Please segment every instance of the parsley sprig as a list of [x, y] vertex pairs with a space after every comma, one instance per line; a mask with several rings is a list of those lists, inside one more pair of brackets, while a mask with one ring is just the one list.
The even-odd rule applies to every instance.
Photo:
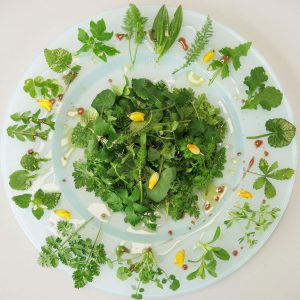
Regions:
[[267, 198], [272, 198], [276, 196], [276, 190], [275, 186], [271, 183], [270, 179], [277, 180], [287, 180], [291, 178], [294, 174], [294, 170], [290, 168], [288, 168], [278, 169], [279, 166], [277, 161], [273, 163], [270, 166], [266, 159], [261, 158], [259, 162], [259, 168], [262, 173], [262, 174], [257, 173], [249, 170], [247, 170], [247, 172], [258, 177], [253, 184], [253, 188], [257, 190], [263, 188], [264, 186], [264, 193]]
[[274, 221], [278, 218], [280, 209], [276, 207], [271, 209], [270, 205], [263, 204], [262, 203], [258, 209], [253, 209], [247, 201], [241, 206], [236, 204], [228, 213], [229, 219], [223, 222], [229, 229], [233, 224], [237, 224], [241, 230], [243, 234], [239, 239], [239, 243], [246, 241], [249, 246], [252, 247], [257, 244], [256, 233], [266, 231]]
[[211, 85], [218, 75], [221, 75], [222, 80], [223, 79], [229, 76], [230, 72], [229, 66], [232, 63], [234, 70], [238, 70], [241, 66], [240, 59], [243, 56], [247, 56], [247, 55], [252, 43], [251, 42], [247, 42], [237, 46], [234, 48], [227, 47], [223, 48], [219, 51], [223, 56], [218, 60], [213, 60], [209, 66], [207, 70], [214, 71], [214, 73], [212, 77], [209, 81], [209, 85]]
[[196, 260], [189, 260], [189, 262], [195, 263], [199, 263], [199, 267], [194, 271], [187, 276], [187, 280], [191, 280], [195, 279], [199, 276], [202, 280], [206, 278], [206, 271], [213, 277], [217, 277], [216, 267], [217, 265], [217, 259], [225, 261], [229, 261], [230, 257], [229, 253], [223, 248], [211, 245], [216, 242], [220, 238], [221, 232], [221, 228], [218, 226], [211, 241], [207, 242], [198, 242], [198, 248], [203, 252], [200, 258]]
[[91, 51], [99, 58], [105, 62], [107, 62], [107, 56], [113, 56], [119, 53], [119, 50], [113, 47], [106, 45], [106, 42], [110, 40], [113, 36], [113, 32], [106, 32], [106, 25], [104, 19], [101, 19], [96, 22], [92, 21], [90, 23], [90, 27], [91, 37], [87, 32], [81, 28], [78, 28], [78, 40], [84, 45], [75, 53], [78, 55], [81, 53]]
[[51, 267], [55, 268], [61, 263], [74, 269], [73, 275], [74, 285], [77, 288], [83, 288], [87, 283], [92, 281], [94, 277], [99, 275], [100, 273], [101, 266], [106, 263], [108, 259], [103, 244], [98, 241], [100, 236], [101, 228], [98, 231], [94, 240], [87, 238], [85, 239], [81, 237], [80, 232], [93, 218], [90, 218], [77, 228], [71, 223], [67, 221], [59, 221], [57, 224], [57, 236], [50, 235], [46, 239], [46, 244], [41, 249], [38, 260], [39, 264], [44, 267]]
[[242, 109], [257, 109], [259, 104], [263, 109], [270, 110], [273, 108], [278, 107], [281, 103], [283, 95], [278, 89], [272, 86], [265, 86], [265, 82], [269, 79], [263, 67], [257, 67], [252, 69], [249, 76], [245, 77], [244, 84], [247, 85], [248, 89], [246, 92], [248, 96], [248, 98], [242, 107]]
[[[129, 51], [131, 63], [132, 67], [133, 66], [136, 60], [137, 53], [139, 45], [143, 42], [144, 39], [146, 34], [145, 29], [145, 23], [147, 22], [147, 18], [142, 16], [140, 11], [135, 4], [129, 4], [129, 7], [126, 12], [125, 16], [123, 20], [123, 28], [126, 33], [126, 38], [128, 39], [129, 47]], [[131, 44], [132, 40], [133, 40], [135, 44], [134, 51], [132, 51], [132, 47]]]
[[[180, 283], [178, 279], [173, 274], [169, 275], [161, 268], [159, 266], [157, 262], [152, 248], [146, 248], [142, 254], [134, 256], [129, 257], [128, 250], [123, 246], [117, 246], [116, 251], [119, 263], [122, 264], [125, 259], [127, 265], [128, 266], [120, 266], [117, 270], [117, 276], [120, 280], [124, 281], [136, 274], [135, 280], [137, 281], [137, 285], [131, 285], [134, 292], [131, 296], [134, 299], [142, 299], [144, 290], [143, 285], [147, 284], [151, 282], [155, 283], [157, 287], [163, 289], [165, 284], [169, 283], [169, 288], [174, 291], [180, 287]], [[127, 256], [124, 260], [122, 256]]]

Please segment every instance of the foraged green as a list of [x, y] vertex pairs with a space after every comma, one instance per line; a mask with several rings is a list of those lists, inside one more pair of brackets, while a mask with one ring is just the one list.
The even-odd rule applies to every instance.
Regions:
[[260, 170], [263, 174], [256, 173], [249, 170], [247, 172], [257, 176], [259, 176], [255, 181], [253, 184], [253, 188], [257, 190], [263, 188], [264, 186], [264, 193], [267, 198], [272, 198], [276, 196], [276, 190], [275, 186], [271, 183], [270, 179], [279, 180], [287, 180], [291, 178], [294, 174], [294, 170], [290, 168], [288, 168], [278, 169], [279, 166], [277, 161], [273, 163], [269, 166], [269, 164], [266, 160], [266, 159], [261, 158], [259, 162], [259, 168]]
[[[125, 30], [129, 45], [129, 51], [131, 63], [132, 67], [134, 65], [136, 58], [139, 45], [142, 43], [146, 35], [145, 26], [146, 21], [147, 23], [147, 18], [142, 16], [140, 11], [135, 4], [129, 4], [129, 7], [126, 12], [125, 16], [123, 20], [123, 29]], [[132, 51], [131, 41], [134, 40], [135, 46], [134, 51]]]
[[170, 22], [168, 13], [167, 9], [165, 5], [163, 5], [158, 12], [153, 22], [151, 33], [151, 36], [154, 43], [154, 51], [158, 54], [157, 61], [158, 62], [168, 50], [169, 50], [176, 40], [179, 34], [182, 24], [183, 17], [181, 4], [178, 6], [174, 14], [172, 21]]
[[265, 127], [268, 132], [269, 130], [269, 133], [262, 134], [254, 136], [248, 136], [247, 139], [256, 139], [264, 137], [268, 137], [268, 141], [269, 145], [276, 148], [279, 147], [284, 147], [289, 145], [292, 141], [294, 137], [296, 132], [296, 128], [293, 124], [286, 120], [282, 118], [276, 118], [274, 119], [270, 119], [265, 123]]
[[193, 42], [188, 50], [187, 54], [186, 54], [184, 59], [185, 61], [183, 65], [177, 69], [173, 71], [173, 75], [174, 74], [183, 69], [187, 67], [197, 60], [201, 54], [203, 50], [208, 43], [213, 34], [213, 27], [211, 18], [208, 15], [202, 29], [201, 27], [201, 31], [197, 31]]
[[203, 252], [201, 256], [198, 260], [189, 260], [189, 262], [196, 263], [200, 266], [194, 271], [190, 273], [187, 277], [188, 280], [192, 280], [198, 277], [202, 279], [206, 279], [206, 271], [213, 277], [217, 277], [216, 267], [217, 265], [217, 259], [225, 261], [229, 261], [230, 257], [229, 253], [223, 248], [211, 245], [216, 242], [220, 238], [221, 232], [221, 228], [218, 226], [211, 241], [205, 243], [200, 241], [199, 241], [197, 245], [199, 249]]
[[91, 218], [77, 228], [71, 223], [67, 221], [59, 221], [57, 224], [57, 236], [53, 235], [46, 237], [46, 244], [41, 249], [38, 260], [39, 264], [44, 267], [51, 267], [55, 268], [61, 263], [70, 267], [74, 270], [72, 275], [75, 288], [83, 288], [87, 283], [92, 281], [94, 277], [100, 275], [101, 266], [106, 263], [108, 259], [103, 244], [98, 242], [101, 230], [100, 228], [94, 240], [89, 238], [83, 239], [80, 234], [80, 231], [94, 218]]
[[113, 32], [106, 32], [106, 24], [104, 20], [105, 19], [101, 19], [96, 22], [92, 21], [90, 23], [90, 27], [91, 37], [87, 32], [81, 28], [78, 28], [78, 40], [84, 45], [75, 53], [78, 55], [81, 53], [91, 51], [99, 58], [105, 62], [107, 62], [107, 56], [113, 56], [121, 52], [113, 47], [106, 44], [106, 42], [110, 40], [113, 36]]
[[144, 291], [143, 285], [153, 282], [159, 288], [163, 289], [165, 284], [169, 283], [169, 288], [174, 291], [180, 287], [180, 283], [178, 279], [173, 274], [169, 275], [163, 269], [159, 267], [152, 248], [147, 248], [140, 254], [134, 256], [130, 256], [126, 247], [122, 246], [118, 246], [116, 249], [117, 259], [119, 264], [123, 264], [123, 260], [127, 265], [117, 267], [117, 276], [120, 280], [125, 281], [130, 278], [136, 273], [136, 284], [131, 286], [134, 292], [131, 296], [132, 299], [142, 299]]
[[269, 79], [263, 67], [257, 67], [252, 69], [249, 76], [245, 77], [244, 84], [247, 85], [248, 89], [246, 92], [248, 96], [248, 98], [242, 107], [242, 109], [257, 109], [259, 104], [263, 109], [267, 110], [271, 110], [273, 108], [278, 107], [281, 103], [283, 95], [281, 91], [276, 88], [272, 86], [265, 86], [265, 82]]
[[[226, 122], [220, 114], [220, 109], [210, 105], [204, 93], [197, 97], [192, 90], [184, 88], [169, 90], [164, 82], [159, 82], [155, 84], [147, 79], [132, 79], [132, 86], [125, 85], [122, 89], [114, 87], [115, 93], [111, 90], [104, 90], [97, 95], [92, 103], [93, 113], [89, 110], [82, 116], [82, 120], [74, 128], [71, 141], [75, 147], [85, 149], [85, 158], [75, 162], [73, 175], [76, 188], [85, 187], [87, 191], [93, 192], [105, 202], [112, 210], [125, 212], [125, 221], [134, 226], [142, 222], [150, 229], [155, 230], [157, 217], [156, 211], [162, 209], [175, 220], [180, 219], [186, 213], [192, 216], [198, 217], [200, 212], [196, 192], [207, 187], [210, 182], [216, 177], [223, 177], [222, 173], [226, 159], [226, 148], [218, 146], [224, 139], [227, 128]], [[153, 189], [148, 188], [150, 177], [156, 172], [159, 176], [159, 180]], [[144, 121], [135, 121], [130, 119], [130, 115], [135, 112], [144, 116]], [[188, 147], [189, 143], [201, 149], [201, 153], [193, 154]]]
[[246, 202], [241, 206], [236, 204], [228, 213], [229, 219], [223, 222], [229, 229], [233, 224], [237, 224], [241, 230], [243, 234], [239, 239], [239, 243], [246, 241], [250, 248], [257, 244], [258, 241], [256, 237], [256, 232], [263, 232], [267, 230], [274, 221], [278, 218], [280, 209], [276, 207], [272, 208], [267, 204], [261, 204], [258, 209], [252, 208], [248, 202]]
[[238, 70], [241, 66], [240, 59], [243, 56], [247, 56], [247, 55], [252, 43], [251, 42], [247, 42], [234, 47], [236, 48], [225, 47], [218, 51], [223, 55], [219, 60], [213, 60], [207, 69], [215, 72], [209, 82], [209, 85], [213, 83], [213, 82], [217, 77], [220, 73], [222, 79], [223, 79], [229, 76], [230, 72], [229, 65], [232, 63], [234, 70]]

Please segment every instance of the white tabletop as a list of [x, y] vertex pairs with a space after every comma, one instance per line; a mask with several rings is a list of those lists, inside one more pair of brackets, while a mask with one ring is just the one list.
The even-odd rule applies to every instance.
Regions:
[[[180, 3], [186, 8], [207, 14], [237, 31], [248, 40], [252, 41], [257, 49], [265, 56], [278, 76], [288, 96], [296, 121], [300, 113], [300, 4], [300, 0], [194, 0], [172, 1], [145, 0], [143, 1], [131, 1], [137, 4], [166, 4], [176, 6]], [[127, 4], [126, 0], [91, 0], [87, 1], [59, 0], [44, 1], [40, 0], [0, 0], [0, 110], [0, 117], [3, 113], [15, 87], [28, 66], [39, 52], [58, 35], [72, 25], [97, 13]], [[297, 196], [300, 191], [300, 180], [297, 174], [298, 181], [295, 186], [293, 196], [285, 214], [277, 229], [268, 242], [257, 255], [242, 268], [224, 280], [200, 292], [176, 299], [187, 299], [258, 300], [264, 299], [280, 300], [284, 299], [295, 300], [300, 299], [300, 200]], [[62, 299], [82, 300], [105, 299], [110, 300], [123, 299], [88, 287], [81, 290], [74, 290], [71, 278], [57, 270], [42, 269], [36, 262], [37, 251], [21, 230], [10, 210], [9, 201], [0, 189], [0, 298], [4, 300], [45, 300]], [[300, 128], [300, 122], [297, 121], [297, 128]]]

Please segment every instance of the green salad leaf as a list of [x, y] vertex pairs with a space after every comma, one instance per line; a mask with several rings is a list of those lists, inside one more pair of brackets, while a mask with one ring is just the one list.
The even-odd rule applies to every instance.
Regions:
[[[184, 88], [169, 90], [164, 82], [154, 83], [144, 78], [133, 78], [130, 85], [128, 78], [124, 87], [112, 90], [106, 89], [97, 94], [87, 114], [82, 116], [80, 121], [73, 128], [71, 140], [74, 147], [84, 149], [84, 158], [75, 162], [73, 175], [76, 188], [84, 188], [102, 199], [112, 211], [120, 211], [124, 213], [124, 221], [134, 226], [142, 223], [151, 230], [156, 230], [158, 215], [157, 210], [162, 209], [171, 217], [176, 220], [180, 219], [185, 213], [197, 217], [201, 214], [198, 202], [197, 191], [204, 189], [217, 177], [222, 177], [226, 158], [226, 149], [220, 145], [225, 137], [227, 130], [226, 120], [222, 117], [220, 110], [208, 102], [205, 93], [196, 97], [193, 90]], [[201, 154], [191, 152], [189, 144], [201, 149]]]

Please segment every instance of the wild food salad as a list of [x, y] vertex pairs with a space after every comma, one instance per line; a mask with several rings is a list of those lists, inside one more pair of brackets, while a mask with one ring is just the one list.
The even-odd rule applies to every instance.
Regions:
[[[124, 76], [124, 86], [112, 85], [110, 89], [99, 90], [89, 106], [76, 109], [79, 116], [77, 124], [71, 130], [70, 140], [71, 146], [82, 150], [83, 156], [74, 162], [72, 175], [75, 187], [93, 193], [113, 212], [122, 212], [124, 221], [133, 227], [142, 226], [151, 232], [155, 232], [161, 213], [176, 221], [188, 215], [197, 219], [201, 216], [198, 193], [207, 190], [213, 181], [224, 176], [224, 167], [227, 158], [224, 140], [228, 131], [228, 125], [220, 109], [212, 104], [205, 93], [197, 93], [191, 88], [170, 88], [164, 80], [154, 82], [146, 78]], [[139, 51], [147, 36], [151, 38], [151, 46], [156, 55], [154, 63], [159, 63], [175, 43], [179, 42], [185, 52], [183, 64], [179, 64], [172, 72], [173, 76], [196, 63], [202, 63], [212, 75], [207, 83], [210, 87], [218, 77], [222, 80], [239, 70], [251, 47], [251, 42], [242, 43], [233, 47], [224, 46], [219, 49], [208, 48], [213, 32], [213, 22], [209, 15], [196, 33], [190, 46], [180, 34], [184, 19], [182, 7], [178, 7], [171, 19], [165, 4], [160, 8], [153, 21], [144, 16], [136, 5], [130, 4], [124, 16], [122, 32], [108, 31], [104, 19], [90, 21], [89, 31], [78, 28], [79, 49], [74, 53], [62, 48], [44, 50], [45, 61], [50, 69], [59, 75], [55, 78], [45, 78], [39, 75], [24, 81], [24, 92], [34, 99], [39, 107], [36, 111], [17, 112], [11, 115], [12, 125], [7, 128], [7, 135], [22, 142], [48, 141], [55, 126], [57, 104], [67, 99], [69, 86], [74, 82], [84, 66], [79, 65], [81, 53], [89, 53], [104, 63], [109, 63], [110, 57], [121, 54], [120, 50], [111, 45], [111, 40], [116, 39], [128, 44], [129, 69], [134, 69]], [[83, 229], [91, 224], [92, 217], [79, 224], [72, 223], [72, 212], [60, 206], [62, 192], [41, 186], [33, 191], [35, 180], [42, 176], [51, 162], [50, 157], [44, 157], [35, 149], [31, 148], [20, 158], [20, 167], [9, 176], [9, 186], [18, 193], [11, 198], [17, 206], [25, 209], [30, 208], [34, 217], [39, 220], [52, 211], [61, 219], [56, 225], [56, 232], [47, 237], [38, 259], [40, 266], [56, 268], [60, 263], [72, 268], [75, 288], [82, 288], [100, 274], [103, 265], [116, 269], [116, 277], [123, 281], [134, 278], [132, 299], [142, 299], [146, 284], [153, 283], [159, 288], [167, 286], [174, 291], [180, 287], [180, 279], [161, 268], [154, 245], [146, 247], [139, 253], [132, 253], [130, 248], [120, 243], [112, 254], [108, 252], [105, 244], [101, 242], [101, 225], [94, 238], [85, 237]], [[237, 204], [229, 210], [224, 229], [236, 226], [241, 230], [239, 244], [255, 247], [260, 233], [267, 231], [279, 214], [280, 209], [264, 202], [257, 206], [252, 206], [255, 190], [262, 190], [267, 200], [276, 197], [276, 182], [291, 179], [295, 171], [287, 167], [281, 168], [278, 162], [268, 158], [269, 153], [266, 149], [258, 161], [253, 156], [244, 172], [243, 177], [254, 176], [253, 191], [239, 189], [236, 196], [244, 200], [242, 205]], [[199, 240], [196, 246], [198, 258], [187, 258], [184, 249], [177, 250], [173, 263], [184, 271], [193, 268], [185, 277], [189, 280], [204, 280], [208, 276], [217, 277], [218, 262], [230, 260], [231, 256], [227, 250], [219, 246], [222, 228], [218, 226], [210, 240]], [[281, 90], [268, 84], [268, 74], [262, 66], [258, 66], [249, 71], [243, 82], [246, 94], [240, 109], [269, 111], [281, 105], [283, 97]], [[288, 147], [294, 139], [296, 128], [292, 123], [281, 117], [266, 120], [264, 134], [255, 133], [245, 138], [255, 140], [255, 145], [258, 149], [264, 143], [275, 148]], [[201, 76], [189, 71], [186, 77], [195, 85], [206, 84]], [[233, 250], [232, 256], [238, 255], [238, 250]], [[145, 26], [152, 26], [148, 32]]]

